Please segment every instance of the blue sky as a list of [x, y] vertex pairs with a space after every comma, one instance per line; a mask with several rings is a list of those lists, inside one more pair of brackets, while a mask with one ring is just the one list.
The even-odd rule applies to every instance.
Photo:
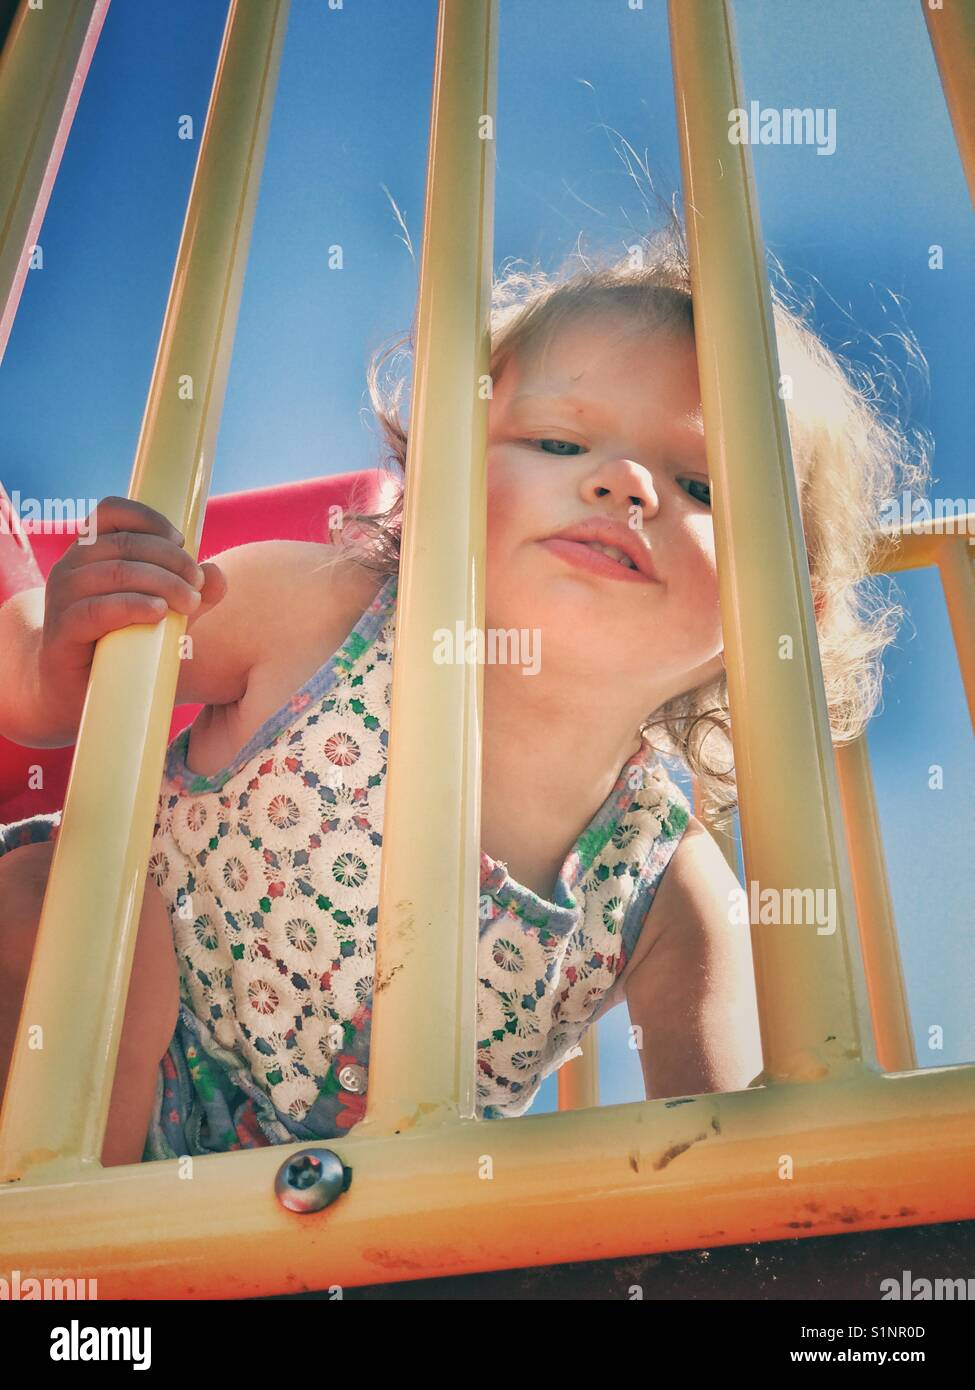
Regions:
[[[336, 11], [323, 0], [293, 0], [214, 472], [214, 493], [375, 465], [378, 448], [363, 376], [371, 352], [410, 325], [418, 273], [389, 202], [395, 200], [419, 253], [436, 11], [434, 0], [348, 0]], [[814, 296], [818, 326], [826, 341], [863, 365], [890, 356], [903, 419], [935, 437], [932, 496], [971, 497], [975, 492], [967, 427], [975, 362], [975, 223], [917, 0], [739, 0], [735, 10], [746, 102], [836, 109], [837, 149], [827, 158], [807, 146], [753, 146], [756, 182], [766, 241], [801, 291]], [[41, 234], [45, 268], [30, 274], [0, 377], [0, 480], [27, 496], [98, 496], [126, 491], [199, 142], [177, 139], [179, 117], [189, 113], [201, 131], [227, 7], [224, 0], [113, 0]], [[667, 195], [679, 184], [665, 4], [654, 0], [633, 11], [624, 0], [501, 0], [494, 266], [511, 257], [554, 265], [576, 244], [622, 248], [644, 224], [642, 193], [624, 165], [627, 140]], [[940, 586], [933, 571], [897, 583], [909, 617], [887, 662], [884, 707], [868, 736], [921, 1065], [975, 1060], [973, 903], [970, 883], [975, 755]], [[626, 1011], [620, 1007], [601, 1024], [604, 1101], [641, 1097], [638, 1056], [625, 1048]], [[916, 334], [931, 379], [912, 365], [897, 336], [905, 328]], [[327, 247], [343, 245], [345, 269], [328, 270]], [[944, 1052], [927, 1050], [932, 1025], [945, 1028]], [[944, 270], [928, 269], [930, 244], [944, 246]], [[944, 790], [928, 789], [930, 765], [944, 767]], [[553, 1078], [530, 1113], [554, 1106]]]

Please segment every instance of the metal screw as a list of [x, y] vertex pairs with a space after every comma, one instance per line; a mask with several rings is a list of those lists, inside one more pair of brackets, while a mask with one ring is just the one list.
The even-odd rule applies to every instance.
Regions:
[[275, 1182], [275, 1192], [280, 1203], [289, 1210], [301, 1213], [318, 1211], [331, 1204], [350, 1186], [353, 1171], [345, 1167], [337, 1154], [333, 1150], [322, 1148], [309, 1148], [297, 1152], [279, 1168]]

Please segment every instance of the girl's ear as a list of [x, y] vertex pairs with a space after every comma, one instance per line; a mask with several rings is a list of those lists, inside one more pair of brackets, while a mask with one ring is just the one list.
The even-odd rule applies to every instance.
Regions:
[[820, 617], [826, 601], [826, 596], [815, 580], [811, 581], [814, 607], [814, 614], [817, 622]]

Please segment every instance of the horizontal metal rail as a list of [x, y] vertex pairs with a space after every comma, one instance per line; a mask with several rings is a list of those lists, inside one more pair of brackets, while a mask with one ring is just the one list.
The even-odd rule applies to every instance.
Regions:
[[368, 1139], [357, 1132], [329, 1144], [352, 1171], [351, 1187], [330, 1208], [301, 1216], [282, 1208], [273, 1194], [276, 1172], [301, 1144], [96, 1171], [82, 1183], [60, 1182], [24, 1191], [0, 1190], [0, 1256], [23, 1276], [97, 1276], [100, 1298], [234, 1298], [647, 1253], [967, 1219], [975, 1215], [970, 1165], [975, 1147], [975, 1066], [886, 1078], [869, 1072], [811, 1085], [787, 1085], [673, 1101], [642, 1102], [493, 1122], [466, 1120]]

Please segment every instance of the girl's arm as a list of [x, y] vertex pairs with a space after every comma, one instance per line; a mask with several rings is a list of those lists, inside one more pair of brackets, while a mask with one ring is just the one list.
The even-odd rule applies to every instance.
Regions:
[[626, 994], [631, 1023], [642, 1031], [637, 1036], [648, 1099], [745, 1089], [763, 1070], [749, 926], [732, 922], [731, 906], [738, 895], [737, 919], [747, 915], [740, 910], [741, 887], [711, 835], [693, 817], [662, 878], [650, 910], [654, 920], [654, 944], [629, 977]]
[[[167, 612], [151, 609], [151, 596], [165, 597], [169, 607], [188, 614], [175, 703], [225, 706], [242, 699], [254, 667], [307, 646], [312, 649], [338, 625], [337, 645], [349, 631], [341, 626], [361, 593], [369, 594], [370, 575], [364, 581], [353, 564], [337, 564], [334, 545], [272, 539], [244, 544], [203, 563], [206, 582], [202, 602], [194, 612], [185, 601], [195, 563], [171, 538], [172, 528], [164, 517], [126, 499], [105, 499], [115, 530], [106, 530], [101, 548], [75, 543], [43, 585], [17, 594], [0, 607], [0, 648], [7, 660], [0, 688], [0, 734], [31, 748], [69, 746], [76, 738], [96, 642], [105, 632], [133, 624], [158, 623]], [[123, 532], [126, 523], [155, 530]], [[159, 554], [146, 544], [166, 545]]]

